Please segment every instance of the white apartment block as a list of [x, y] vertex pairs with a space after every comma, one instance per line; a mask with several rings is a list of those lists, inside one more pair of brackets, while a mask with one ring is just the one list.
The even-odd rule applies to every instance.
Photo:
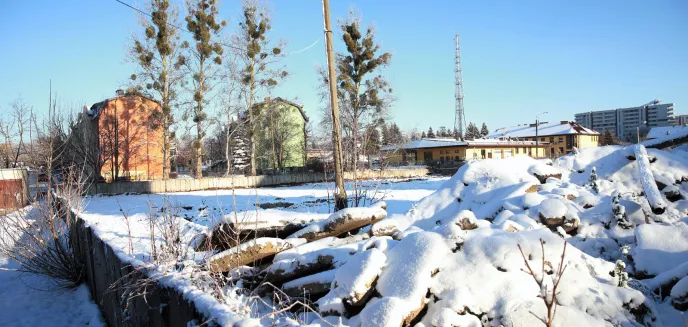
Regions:
[[644, 106], [581, 113], [575, 114], [575, 119], [576, 123], [604, 134], [607, 130], [616, 135], [622, 140], [631, 142], [636, 140], [638, 128], [646, 131], [653, 127], [668, 126], [673, 126], [677, 124], [674, 115], [674, 103], [668, 103], [666, 104], [659, 104], [642, 107]]

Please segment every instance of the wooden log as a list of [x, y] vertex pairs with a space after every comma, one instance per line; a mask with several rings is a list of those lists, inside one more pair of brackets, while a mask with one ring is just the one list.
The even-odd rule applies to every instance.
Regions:
[[313, 223], [291, 235], [287, 238], [303, 238], [308, 241], [312, 241], [331, 236], [339, 236], [348, 232], [367, 225], [375, 223], [387, 217], [387, 212], [381, 207], [374, 207], [372, 208], [349, 208], [338, 211], [326, 219], [318, 222]]
[[647, 199], [654, 214], [661, 214], [665, 212], [666, 205], [657, 187], [652, 171], [651, 171], [649, 158], [646, 150], [644, 146], [640, 144], [634, 145], [634, 152], [636, 159], [640, 180]]
[[225, 272], [238, 267], [252, 264], [267, 257], [273, 256], [278, 253], [296, 246], [305, 243], [305, 240], [299, 239], [284, 240], [275, 238], [259, 238], [221, 252], [213, 256], [208, 259], [210, 270], [214, 272]]
[[282, 290], [291, 297], [305, 297], [315, 301], [326, 294], [330, 291], [331, 283], [334, 278], [336, 270], [328, 270], [316, 274], [296, 279], [282, 285]]
[[297, 224], [289, 223], [285, 225], [271, 226], [252, 228], [251, 224], [239, 224], [238, 228], [232, 223], [219, 223], [209, 234], [199, 234], [193, 238], [199, 238], [194, 241], [194, 251], [225, 250], [234, 247], [242, 243], [258, 238], [270, 237], [283, 239], [308, 225], [306, 224]]

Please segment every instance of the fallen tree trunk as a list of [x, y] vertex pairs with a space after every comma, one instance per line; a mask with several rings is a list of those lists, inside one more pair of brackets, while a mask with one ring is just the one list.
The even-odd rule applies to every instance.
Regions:
[[367, 225], [375, 223], [387, 217], [387, 212], [381, 207], [373, 207], [371, 208], [349, 208], [338, 211], [326, 219], [318, 222], [312, 223], [306, 227], [292, 234], [287, 238], [305, 238], [308, 242], [332, 236], [339, 236], [348, 232]]
[[225, 272], [238, 267], [252, 264], [267, 257], [273, 256], [278, 253], [296, 246], [305, 243], [305, 240], [299, 239], [284, 240], [275, 238], [259, 238], [227, 250], [226, 250], [215, 255], [208, 259], [210, 270], [214, 272]]
[[330, 290], [332, 281], [334, 278], [336, 270], [328, 270], [316, 274], [296, 279], [282, 285], [282, 291], [291, 297], [303, 297], [308, 298], [313, 301], [327, 294]]
[[656, 185], [652, 171], [651, 171], [649, 158], [646, 150], [644, 146], [638, 143], [634, 148], [634, 152], [636, 159], [640, 180], [647, 199], [654, 214], [660, 214], [665, 213], [666, 205]]
[[222, 251], [236, 246], [240, 244], [254, 239], [267, 237], [283, 239], [308, 225], [306, 224], [293, 224], [291, 223], [284, 225], [250, 228], [250, 224], [241, 224], [237, 227], [232, 223], [220, 223], [208, 234], [200, 234], [195, 237], [199, 238], [193, 250], [198, 251], [218, 250]]

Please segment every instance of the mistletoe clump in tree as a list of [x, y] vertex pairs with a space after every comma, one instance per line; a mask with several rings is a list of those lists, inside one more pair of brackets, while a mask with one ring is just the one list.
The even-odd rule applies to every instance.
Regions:
[[210, 93], [219, 77], [222, 60], [223, 48], [219, 40], [221, 29], [226, 25], [225, 21], [215, 21], [218, 15], [217, 0], [197, 0], [193, 3], [187, 3], [188, 13], [186, 19], [187, 29], [193, 36], [194, 45], [189, 46], [188, 42], [184, 42], [183, 47], [189, 49], [189, 55], [186, 64], [192, 74], [193, 98], [194, 104], [192, 112], [193, 121], [196, 126], [196, 136], [193, 144], [194, 148], [194, 174], [196, 178], [202, 178], [203, 150], [202, 146], [206, 128], [202, 124], [207, 118], [206, 107], [210, 100]]
[[255, 129], [263, 118], [261, 112], [257, 112], [254, 106], [256, 98], [258, 92], [262, 91], [268, 94], [277, 85], [279, 80], [283, 80], [288, 76], [288, 72], [282, 67], [278, 68], [271, 68], [278, 62], [280, 58], [284, 57], [282, 50], [284, 46], [283, 42], [271, 47], [271, 43], [266, 34], [271, 30], [270, 17], [266, 9], [256, 1], [245, 0], [243, 4], [243, 19], [240, 23], [241, 28], [238, 34], [233, 38], [234, 48], [238, 50], [237, 54], [244, 64], [243, 72], [239, 76], [243, 85], [248, 113], [248, 137], [250, 145], [250, 175], [256, 175], [256, 150]]
[[348, 53], [338, 55], [337, 67], [338, 73], [337, 77], [342, 108], [345, 118], [343, 128], [349, 130], [352, 140], [352, 158], [354, 171], [359, 157], [359, 150], [356, 146], [359, 142], [361, 129], [367, 128], [361, 123], [367, 118], [374, 122], [381, 119], [391, 100], [392, 89], [382, 75], [373, 75], [380, 67], [388, 65], [391, 59], [391, 53], [378, 54], [380, 47], [375, 41], [375, 32], [372, 26], [367, 27], [364, 36], [361, 32], [361, 24], [359, 19], [350, 14], [350, 18], [340, 26], [343, 32], [343, 39]]
[[174, 116], [172, 110], [173, 105], [177, 97], [177, 88], [183, 78], [181, 67], [185, 63], [185, 59], [181, 52], [182, 48], [179, 36], [175, 28], [177, 19], [177, 13], [170, 5], [168, 0], [152, 0], [149, 6], [151, 14], [151, 20], [147, 20], [147, 16], [142, 16], [141, 23], [145, 31], [144, 36], [135, 38], [129, 53], [130, 59], [138, 65], [140, 73], [131, 75], [131, 80], [137, 83], [133, 89], [137, 92], [143, 93], [156, 100], [160, 103], [160, 110], [154, 111], [150, 117], [150, 124], [154, 129], [162, 128], [162, 139], [156, 145], [161, 148], [163, 156], [163, 179], [169, 178], [171, 157], [171, 141], [174, 136], [171, 127], [174, 123]]

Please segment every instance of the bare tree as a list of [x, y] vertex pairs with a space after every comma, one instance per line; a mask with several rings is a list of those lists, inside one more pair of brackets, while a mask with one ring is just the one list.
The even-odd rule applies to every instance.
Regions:
[[192, 113], [193, 121], [196, 126], [196, 137], [194, 143], [195, 155], [194, 174], [195, 178], [202, 178], [203, 152], [203, 139], [206, 131], [203, 123], [207, 118], [207, 107], [214, 97], [213, 89], [215, 89], [221, 75], [222, 56], [224, 49], [219, 39], [222, 28], [227, 25], [225, 21], [216, 21], [218, 14], [218, 4], [216, 0], [188, 0], [186, 4], [188, 11], [186, 19], [187, 29], [193, 36], [194, 45], [190, 46], [185, 40], [183, 47], [189, 49], [189, 54], [186, 61], [186, 67], [191, 71], [194, 103]]
[[136, 89], [160, 102], [161, 109], [153, 115], [150, 123], [156, 127], [162, 127], [162, 139], [159, 144], [163, 153], [163, 179], [169, 178], [171, 158], [171, 153], [173, 134], [171, 128], [174, 123], [173, 107], [177, 98], [177, 89], [184, 77], [181, 67], [185, 62], [179, 35], [177, 31], [178, 12], [170, 4], [169, 0], [151, 0], [149, 6], [151, 18], [141, 15], [141, 24], [145, 31], [143, 36], [135, 36], [129, 54], [130, 60], [138, 64], [139, 70], [138, 74], [132, 74], [130, 79], [136, 83]]
[[281, 40], [277, 45], [273, 45], [267, 35], [271, 28], [271, 22], [270, 15], [265, 5], [258, 0], [243, 0], [243, 18], [240, 22], [240, 30], [232, 39], [233, 48], [244, 65], [244, 70], [240, 75], [241, 81], [245, 88], [243, 93], [248, 113], [250, 153], [250, 175], [256, 175], [256, 146], [254, 128], [259, 119], [253, 109], [257, 95], [262, 91], [267, 93], [278, 84], [278, 81], [286, 78], [288, 74], [284, 67], [275, 67], [279, 60], [284, 57], [283, 50], [285, 43]]
[[30, 143], [29, 136], [31, 125], [31, 118], [34, 117], [33, 112], [33, 108], [24, 102], [23, 98], [19, 98], [11, 103], [11, 112], [9, 117], [0, 117], [0, 134], [4, 139], [5, 143], [3, 153], [6, 168], [19, 166], [19, 160], [21, 155], [27, 153], [27, 143]]

